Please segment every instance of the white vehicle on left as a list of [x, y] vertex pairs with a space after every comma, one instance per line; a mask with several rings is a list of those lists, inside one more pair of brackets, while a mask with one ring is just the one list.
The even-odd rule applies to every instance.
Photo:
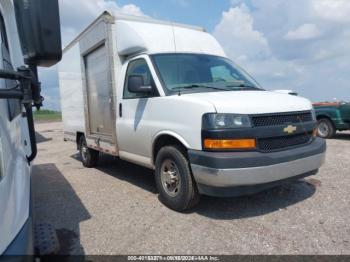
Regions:
[[37, 78], [37, 66], [50, 66], [58, 62], [61, 57], [61, 43], [59, 23], [58, 1], [54, 0], [47, 1], [43, 0], [0, 0], [0, 120], [0, 255], [34, 255], [33, 227], [34, 223], [32, 214], [31, 191], [31, 166], [37, 152], [32, 111], [33, 106], [40, 108], [42, 101], [40, 94], [40, 84]]

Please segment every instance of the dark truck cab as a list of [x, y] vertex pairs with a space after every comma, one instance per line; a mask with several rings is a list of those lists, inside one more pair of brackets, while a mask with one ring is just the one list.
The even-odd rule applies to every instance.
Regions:
[[336, 131], [350, 130], [350, 102], [320, 102], [313, 104], [318, 122], [317, 131], [319, 137], [326, 138], [331, 138], [335, 135]]

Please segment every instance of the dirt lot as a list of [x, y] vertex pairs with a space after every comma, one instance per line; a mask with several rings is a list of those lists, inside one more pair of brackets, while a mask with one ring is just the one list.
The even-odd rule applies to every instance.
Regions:
[[66, 254], [226, 254], [350, 254], [350, 133], [339, 134], [336, 138], [328, 141], [327, 160], [318, 175], [287, 185], [269, 190], [255, 195], [228, 199], [207, 197], [203, 197], [199, 206], [190, 212], [183, 214], [169, 210], [159, 202], [156, 190], [152, 171], [125, 162], [108, 156], [103, 156], [98, 167], [94, 169], [83, 168], [78, 156], [75, 144], [63, 141], [62, 123], [41, 123], [37, 125], [39, 148], [39, 154], [33, 170], [33, 181], [36, 222], [49, 222], [54, 225], [61, 243], [61, 253]]

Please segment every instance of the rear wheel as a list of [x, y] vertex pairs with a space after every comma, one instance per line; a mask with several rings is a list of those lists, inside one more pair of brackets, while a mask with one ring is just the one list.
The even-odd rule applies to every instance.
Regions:
[[99, 156], [99, 152], [88, 147], [87, 146], [86, 140], [84, 136], [81, 136], [79, 142], [79, 149], [81, 160], [83, 164], [84, 168], [85, 167], [91, 168], [96, 166], [98, 161]]
[[166, 146], [161, 148], [156, 159], [156, 165], [155, 176], [157, 188], [159, 193], [160, 199], [167, 207], [177, 211], [183, 211], [194, 206], [199, 202], [200, 198], [196, 184], [194, 180], [190, 169], [189, 162], [184, 151], [179, 146]]
[[319, 137], [325, 138], [329, 138], [333, 137], [336, 131], [332, 123], [329, 119], [325, 118], [318, 120], [317, 133]]

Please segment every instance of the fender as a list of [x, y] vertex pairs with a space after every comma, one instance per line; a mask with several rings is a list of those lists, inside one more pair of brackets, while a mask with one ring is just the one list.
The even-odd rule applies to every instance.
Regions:
[[180, 141], [188, 150], [190, 147], [190, 145], [188, 143], [182, 136], [175, 132], [168, 130], [164, 130], [155, 134], [152, 139], [152, 146], [151, 150], [152, 154], [152, 163], [154, 162], [153, 155], [154, 148], [155, 142], [160, 136], [164, 135], [168, 135], [173, 137]]

